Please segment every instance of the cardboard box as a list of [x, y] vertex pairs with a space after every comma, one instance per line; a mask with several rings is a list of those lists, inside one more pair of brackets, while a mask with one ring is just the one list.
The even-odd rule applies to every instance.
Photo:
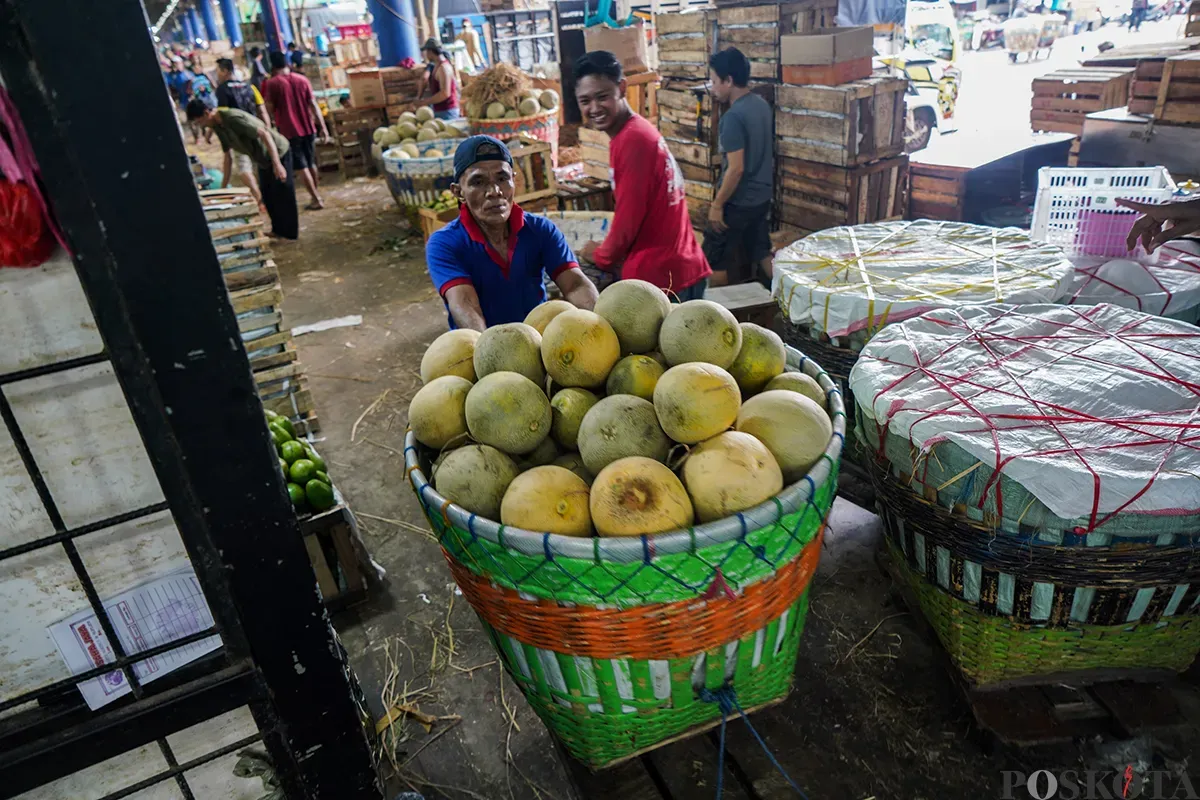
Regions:
[[873, 28], [868, 26], [845, 28], [821, 28], [809, 33], [786, 34], [780, 38], [780, 61], [781, 65], [814, 66], [825, 66], [872, 57], [874, 53], [873, 40]]
[[584, 28], [585, 50], [589, 52], [600, 50], [612, 52], [621, 64], [625, 73], [637, 73], [649, 71], [649, 57], [646, 37], [642, 22], [638, 20], [635, 24], [618, 28], [602, 25]]
[[358, 108], [385, 105], [386, 100], [379, 69], [375, 68], [346, 70], [346, 74], [349, 85], [352, 106]]

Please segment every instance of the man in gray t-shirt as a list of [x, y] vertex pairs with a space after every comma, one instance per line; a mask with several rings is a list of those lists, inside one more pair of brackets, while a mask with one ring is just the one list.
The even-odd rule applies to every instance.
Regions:
[[712, 95], [717, 102], [729, 105], [720, 116], [719, 144], [725, 159], [721, 179], [710, 209], [703, 248], [713, 271], [724, 271], [729, 284], [756, 280], [759, 267], [769, 278], [771, 245], [769, 237], [770, 209], [774, 188], [773, 140], [774, 136], [773, 110], [767, 102], [748, 88], [750, 62], [737, 48], [728, 48], [711, 56], [709, 63]]

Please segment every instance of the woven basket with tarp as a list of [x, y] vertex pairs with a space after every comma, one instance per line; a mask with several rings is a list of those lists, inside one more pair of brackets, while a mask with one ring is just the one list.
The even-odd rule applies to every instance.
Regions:
[[1140, 247], [1133, 252], [1098, 256], [1087, 254], [1074, 255], [1071, 259], [1075, 267], [1075, 280], [1068, 296], [1070, 303], [1081, 305], [1108, 303], [1192, 323], [1200, 322], [1200, 244], [1193, 240], [1167, 242], [1149, 255]]
[[505, 667], [539, 716], [573, 756], [592, 767], [603, 767], [724, 720], [730, 701], [744, 713], [783, 700], [790, 688], [808, 604], [809, 585], [819, 559], [824, 521], [833, 500], [846, 420], [840, 393], [818, 364], [789, 349], [788, 368], [806, 372], [826, 390], [834, 433], [819, 460], [806, 475], [766, 502], [727, 518], [668, 533], [618, 537], [575, 537], [515, 529], [475, 515], [446, 499], [427, 481], [432, 452], [418, 444], [411, 430], [404, 449], [408, 475], [459, 586], [478, 614]]
[[1200, 560], [1197, 545], [1200, 534], [1200, 328], [1114, 306], [1001, 306], [937, 310], [880, 331], [864, 349], [849, 379], [858, 402], [859, 436], [874, 456], [871, 469], [885, 523], [887, 550], [916, 594], [922, 611], [961, 672], [977, 686], [1044, 675], [1102, 670], [1186, 670], [1200, 648]]
[[[775, 256], [772, 292], [783, 312], [783, 340], [818, 361], [843, 388], [861, 349], [880, 328], [935, 308], [997, 303], [1055, 302], [1065, 295], [1072, 279], [1072, 266], [1058, 247], [1033, 242], [1026, 231], [953, 222], [920, 220], [877, 223], [828, 229], [810, 235], [780, 250]], [[847, 407], [853, 422], [853, 397], [846, 396]]]

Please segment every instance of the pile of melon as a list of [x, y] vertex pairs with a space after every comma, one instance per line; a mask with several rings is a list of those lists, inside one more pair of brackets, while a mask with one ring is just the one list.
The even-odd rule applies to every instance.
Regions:
[[372, 149], [378, 156], [392, 148], [392, 155], [402, 159], [419, 158], [440, 158], [447, 155], [438, 149], [427, 150], [423, 155], [418, 148], [419, 143], [466, 136], [466, 131], [436, 118], [432, 107], [419, 107], [415, 112], [403, 112], [393, 126], [379, 127], [373, 133], [373, 144]]
[[432, 461], [431, 481], [443, 496], [474, 514], [525, 530], [576, 536], [632, 536], [667, 532], [724, 518], [763, 503], [803, 476], [820, 459], [833, 433], [824, 391], [811, 376], [785, 371], [786, 349], [776, 333], [751, 323], [739, 323], [725, 307], [701, 299], [673, 306], [663, 292], [647, 282], [624, 279], [603, 290], [593, 313], [556, 299], [537, 306], [522, 323], [499, 324], [482, 333], [456, 329], [437, 338], [424, 353], [420, 371], [424, 385], [410, 402], [409, 427]]
[[464, 109], [469, 119], [485, 119], [489, 120], [512, 119], [532, 116], [557, 109], [559, 104], [559, 94], [553, 90], [530, 90], [521, 95], [511, 106], [497, 100], [486, 105], [476, 102], [468, 102]]

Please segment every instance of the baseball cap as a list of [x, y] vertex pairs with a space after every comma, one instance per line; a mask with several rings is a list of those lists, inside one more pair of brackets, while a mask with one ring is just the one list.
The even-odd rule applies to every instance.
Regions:
[[474, 135], [463, 140], [457, 147], [454, 158], [454, 179], [456, 183], [467, 168], [479, 162], [484, 161], [504, 161], [511, 166], [513, 162], [511, 154], [506, 146], [496, 138], [484, 135]]

